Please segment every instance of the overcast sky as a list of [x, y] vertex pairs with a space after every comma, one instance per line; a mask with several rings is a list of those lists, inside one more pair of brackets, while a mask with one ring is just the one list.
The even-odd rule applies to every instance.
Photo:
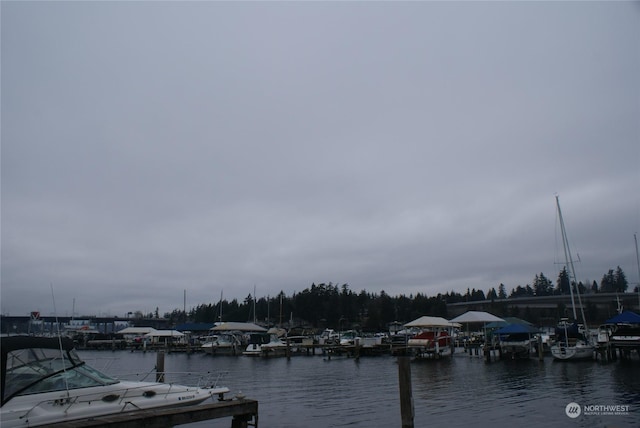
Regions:
[[351, 290], [394, 295], [490, 289], [504, 283], [507, 289], [530, 284], [540, 271], [555, 282], [563, 260], [554, 195], [558, 193], [580, 280], [599, 281], [608, 270], [621, 266], [632, 284], [638, 281], [633, 233], [640, 231], [640, 4], [625, 2], [1, 2], [2, 221], [1, 313], [22, 316], [34, 310], [53, 315], [53, 294], [58, 315], [85, 314], [124, 316], [128, 311], [167, 312], [183, 306], [183, 289], [188, 308], [225, 298], [242, 300], [256, 289], [259, 297], [298, 293], [315, 283], [348, 283]]

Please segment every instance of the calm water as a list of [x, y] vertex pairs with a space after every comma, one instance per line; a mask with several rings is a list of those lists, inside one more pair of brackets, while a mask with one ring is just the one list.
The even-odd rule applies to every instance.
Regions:
[[[529, 361], [498, 361], [487, 364], [481, 359], [461, 353], [450, 359], [435, 361], [412, 361], [411, 368], [416, 427], [491, 427], [514, 426], [519, 428], [564, 427], [640, 427], [640, 361], [607, 363], [591, 362], [556, 363], [549, 357], [543, 362], [533, 359]], [[189, 355], [177, 353], [165, 355], [166, 372], [193, 372], [224, 371], [228, 372], [221, 383], [231, 389], [233, 395], [239, 392], [259, 401], [259, 428], [389, 427], [401, 426], [396, 357], [363, 357], [358, 361], [344, 357], [328, 360], [321, 356], [294, 356], [288, 362], [286, 358], [216, 357], [200, 354]], [[156, 353], [117, 351], [84, 351], [79, 354], [93, 365], [110, 374], [152, 372], [156, 362]], [[629, 405], [629, 412], [625, 415], [584, 414], [573, 420], [565, 415], [565, 407], [571, 402], [586, 405]], [[193, 427], [230, 427], [231, 418], [189, 425]]]

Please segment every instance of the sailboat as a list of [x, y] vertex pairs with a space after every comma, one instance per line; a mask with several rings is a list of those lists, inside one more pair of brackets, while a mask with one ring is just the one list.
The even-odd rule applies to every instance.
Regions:
[[[551, 352], [554, 359], [559, 360], [575, 360], [592, 359], [594, 354], [595, 348], [587, 331], [587, 323], [577, 284], [577, 280], [569, 246], [567, 235], [563, 219], [558, 196], [556, 194], [556, 202], [562, 237], [564, 253], [568, 276], [573, 314], [573, 321], [566, 318], [561, 319], [556, 328], [556, 338], [554, 343], [551, 347]], [[582, 324], [578, 323], [575, 298], [577, 298], [580, 309]]]

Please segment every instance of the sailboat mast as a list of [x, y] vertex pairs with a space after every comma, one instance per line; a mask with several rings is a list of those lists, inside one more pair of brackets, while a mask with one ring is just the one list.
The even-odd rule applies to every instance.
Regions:
[[559, 196], [556, 195], [556, 202], [562, 238], [565, 260], [566, 267], [569, 269], [568, 273], [569, 287], [572, 305], [574, 319], [577, 319], [577, 315], [576, 310], [573, 290], [572, 281], [572, 276], [575, 280], [575, 275], [573, 267], [573, 262], [571, 258], [569, 246], [565, 228], [562, 213], [559, 202]]
[[587, 324], [583, 306], [581, 300], [580, 291], [579, 293], [577, 277], [576, 278], [575, 269], [569, 246], [569, 243], [559, 202], [559, 196], [556, 195], [556, 200], [563, 242], [566, 263], [570, 269], [569, 277], [571, 297], [572, 302], [574, 319], [577, 320], [576, 308], [574, 299], [573, 288], [571, 284], [571, 278], [573, 277], [576, 289], [576, 293], [580, 307], [583, 325], [587, 328]]
[[637, 285], [638, 295], [639, 311], [640, 309], [640, 258], [639, 254], [638, 247], [637, 233], [634, 233], [634, 237], [636, 253], [637, 264], [638, 274], [638, 281]]
[[223, 312], [222, 308], [223, 294], [223, 290], [221, 290], [220, 304], [219, 313], [219, 322], [222, 323], [222, 318]]

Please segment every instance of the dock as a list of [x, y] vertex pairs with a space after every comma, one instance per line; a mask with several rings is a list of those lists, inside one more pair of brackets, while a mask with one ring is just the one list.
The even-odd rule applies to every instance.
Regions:
[[142, 426], [149, 428], [160, 428], [214, 419], [232, 417], [231, 428], [237, 428], [258, 427], [258, 401], [243, 398], [201, 405], [162, 409], [139, 410], [91, 418], [45, 425], [41, 428], [73, 428], [96, 427], [127, 428], [138, 428]]

